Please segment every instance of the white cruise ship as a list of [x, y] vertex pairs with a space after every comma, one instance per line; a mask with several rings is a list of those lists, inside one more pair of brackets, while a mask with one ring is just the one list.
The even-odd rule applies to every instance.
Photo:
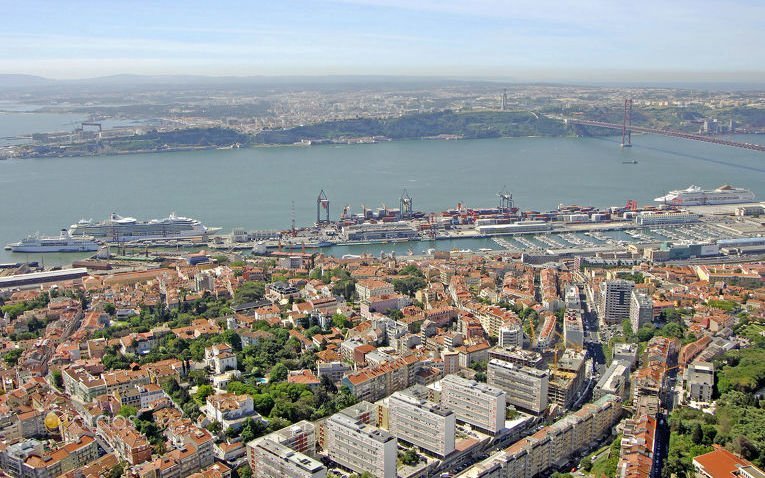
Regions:
[[658, 197], [653, 201], [674, 205], [693, 206], [702, 205], [730, 204], [751, 202], [754, 201], [755, 196], [753, 192], [747, 189], [742, 188], [738, 188], [728, 185], [721, 186], [713, 190], [704, 190], [697, 186], [693, 185], [686, 189], [671, 191], [664, 196]]
[[50, 252], [90, 252], [99, 250], [100, 244], [96, 242], [90, 237], [74, 237], [64, 228], [59, 236], [48, 236], [32, 235], [25, 238], [18, 242], [9, 244], [7, 247], [13, 252], [41, 253]]
[[123, 217], [113, 212], [106, 221], [96, 222], [83, 219], [70, 226], [69, 233], [73, 235], [88, 235], [109, 242], [125, 242], [147, 240], [154, 240], [177, 239], [195, 237], [202, 237], [217, 232], [221, 228], [208, 228], [196, 219], [178, 216], [172, 212], [168, 218], [140, 221], [132, 217]]

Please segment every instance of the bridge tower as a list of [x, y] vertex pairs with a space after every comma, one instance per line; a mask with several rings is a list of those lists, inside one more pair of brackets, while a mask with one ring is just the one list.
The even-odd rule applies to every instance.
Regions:
[[632, 99], [629, 98], [624, 100], [624, 109], [622, 131], [622, 138], [621, 147], [631, 147], [631, 126], [632, 104]]
[[[323, 189], [319, 193], [316, 204], [317, 210], [316, 223], [317, 225], [330, 223], [330, 209], [329, 211], [330, 202], [327, 197]], [[322, 209], [324, 212], [324, 219], [322, 219]]]

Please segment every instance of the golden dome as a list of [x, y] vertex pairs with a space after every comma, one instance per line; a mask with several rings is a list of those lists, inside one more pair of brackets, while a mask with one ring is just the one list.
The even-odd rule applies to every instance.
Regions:
[[45, 426], [50, 430], [55, 430], [59, 428], [60, 421], [57, 415], [52, 411], [46, 415], [44, 420]]

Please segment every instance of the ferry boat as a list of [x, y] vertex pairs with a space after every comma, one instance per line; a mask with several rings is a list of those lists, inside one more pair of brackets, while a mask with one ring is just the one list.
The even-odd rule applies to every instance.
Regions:
[[41, 253], [56, 252], [93, 252], [98, 250], [100, 246], [99, 242], [94, 241], [92, 237], [73, 237], [66, 229], [62, 229], [59, 236], [40, 236], [39, 234], [31, 235], [18, 242], [9, 244], [7, 247], [13, 252]]
[[176, 215], [172, 212], [167, 218], [144, 221], [140, 221], [132, 217], [123, 217], [113, 212], [107, 220], [95, 223], [92, 219], [87, 220], [83, 219], [70, 226], [69, 233], [74, 236], [87, 235], [110, 242], [123, 242], [141, 240], [163, 240], [206, 236], [217, 232], [221, 228], [210, 228], [205, 226], [197, 220]]
[[724, 185], [712, 190], [704, 190], [697, 186], [693, 185], [686, 189], [671, 191], [665, 195], [654, 199], [654, 201], [668, 204], [688, 206], [703, 205], [730, 204], [751, 202], [754, 201], [755, 196], [753, 192], [747, 189], [734, 187], [729, 185]]

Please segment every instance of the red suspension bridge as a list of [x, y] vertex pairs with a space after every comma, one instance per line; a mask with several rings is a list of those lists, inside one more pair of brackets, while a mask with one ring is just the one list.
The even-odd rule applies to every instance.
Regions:
[[765, 145], [761, 145], [729, 140], [717, 137], [656, 128], [637, 126], [631, 125], [632, 100], [626, 99], [624, 109], [624, 118], [622, 124], [604, 122], [572, 118], [567, 118], [564, 120], [566, 124], [575, 124], [585, 126], [613, 129], [622, 131], [622, 147], [631, 147], [631, 132], [649, 133], [698, 141], [765, 152]]

